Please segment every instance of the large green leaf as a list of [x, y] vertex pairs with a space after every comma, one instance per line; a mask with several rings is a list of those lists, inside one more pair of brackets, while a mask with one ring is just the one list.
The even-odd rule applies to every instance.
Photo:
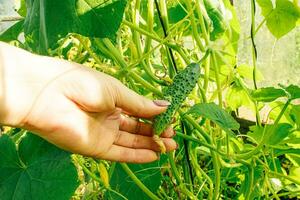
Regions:
[[18, 22], [13, 25], [5, 31], [0, 35], [0, 41], [9, 42], [13, 40], [16, 40], [21, 32], [22, 32], [24, 23], [24, 20], [22, 20]]
[[228, 90], [226, 94], [226, 101], [229, 108], [230, 106], [231, 110], [235, 110], [242, 106], [247, 106], [245, 107], [251, 108], [254, 106], [253, 102], [252, 102], [247, 93], [243, 88], [238, 86], [237, 84], [233, 84], [232, 86], [228, 88]]
[[271, 14], [267, 17], [267, 26], [271, 33], [277, 38], [279, 38], [283, 36], [292, 30], [296, 25], [297, 21], [300, 17], [299, 7], [298, 9], [295, 4], [294, 4], [288, 0], [276, 0], [276, 7], [272, 10]]
[[281, 123], [283, 124], [278, 124], [272, 137], [269, 139], [268, 144], [273, 145], [275, 145], [279, 143], [285, 139], [285, 138], [289, 136], [291, 128], [292, 130], [293, 126], [287, 123]]
[[71, 161], [70, 154], [58, 148], [35, 135], [31, 134], [27, 134], [20, 142], [17, 149], [12, 140], [6, 135], [0, 136], [0, 194], [1, 200], [11, 200], [28, 199], [37, 200], [44, 199], [42, 200], [53, 199], [60, 200], [70, 199], [78, 185], [76, 168]]
[[[239, 75], [244, 78], [249, 80], [253, 80], [253, 66], [251, 66], [244, 64], [240, 64], [242, 65], [238, 65], [236, 69]], [[263, 80], [264, 78], [262, 73], [260, 72], [262, 71], [257, 70], [256, 75], [256, 80], [259, 81]]]
[[99, 0], [46, 0], [42, 1], [36, 0], [27, 0], [26, 4], [27, 8], [27, 14], [25, 20], [25, 28], [26, 40], [32, 49], [39, 53], [46, 53], [48, 48], [53, 47], [58, 40], [70, 33], [78, 33], [90, 37], [98, 37], [102, 38], [107, 37], [113, 38], [120, 25], [126, 4], [127, 0], [116, 0], [111, 3], [111, 1]]
[[285, 88], [286, 90], [290, 95], [290, 99], [296, 99], [300, 98], [300, 87], [295, 85], [291, 85]]
[[230, 129], [235, 130], [239, 129], [240, 126], [238, 122], [236, 122], [234, 118], [224, 110], [214, 103], [201, 103], [193, 106], [187, 113], [188, 114], [192, 114], [197, 117], [202, 116], [212, 121], [218, 125], [225, 130]]
[[[112, 176], [110, 180], [110, 184], [111, 188], [120, 193], [129, 199], [141, 199], [145, 200], [150, 199], [132, 180], [127, 174], [119, 163], [117, 163]], [[163, 178], [160, 170], [161, 164], [166, 160], [165, 158], [160, 161], [153, 162], [148, 164], [128, 164], [128, 166], [131, 170], [143, 183], [146, 187], [155, 194], [161, 184]], [[106, 192], [106, 199], [117, 200], [122, 198], [114, 193], [110, 192]]]
[[296, 123], [299, 128], [300, 126], [300, 105], [293, 105], [290, 113], [290, 116], [295, 123]]
[[251, 95], [254, 100], [264, 102], [271, 102], [281, 97], [286, 97], [286, 95], [285, 90], [272, 87], [267, 87], [265, 88], [261, 88], [257, 90], [252, 91]]
[[286, 123], [280, 123], [274, 129], [274, 125], [265, 125], [265, 127], [256, 126], [250, 127], [251, 132], [248, 133], [248, 135], [252, 138], [258, 143], [261, 141], [264, 134], [270, 134], [270, 131], [273, 131], [272, 136], [267, 142], [267, 144], [271, 145], [275, 145], [281, 143], [284, 139], [288, 137], [291, 132], [290, 132], [293, 127], [290, 124]]
[[261, 8], [262, 15], [265, 17], [266, 17], [270, 14], [273, 9], [273, 5], [271, 0], [256, 0], [258, 4]]

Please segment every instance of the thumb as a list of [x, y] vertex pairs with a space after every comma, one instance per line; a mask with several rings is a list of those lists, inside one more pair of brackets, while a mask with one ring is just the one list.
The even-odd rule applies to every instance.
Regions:
[[171, 103], [165, 100], [151, 100], [140, 95], [131, 90], [118, 81], [116, 85], [115, 96], [116, 97], [115, 102], [116, 106], [120, 108], [134, 116], [138, 117], [149, 118], [159, 114], [165, 111], [170, 104]]

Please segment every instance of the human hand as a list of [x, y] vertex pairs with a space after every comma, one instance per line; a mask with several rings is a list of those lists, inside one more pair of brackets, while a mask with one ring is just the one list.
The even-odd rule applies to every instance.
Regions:
[[[107, 75], [74, 63], [56, 59], [34, 55], [7, 45], [0, 43], [0, 67], [2, 62], [2, 94], [0, 122], [4, 124], [25, 128], [34, 132], [48, 141], [62, 148], [72, 152], [107, 160], [138, 163], [150, 162], [158, 159], [157, 154], [159, 147], [152, 138], [152, 129], [151, 125], [136, 120], [128, 116], [140, 118], [150, 118], [166, 110], [168, 103], [164, 101], [152, 101], [133, 92], [116, 79]], [[161, 137], [168, 151], [176, 149], [176, 143], [171, 137], [175, 134], [172, 129], [168, 128]]]

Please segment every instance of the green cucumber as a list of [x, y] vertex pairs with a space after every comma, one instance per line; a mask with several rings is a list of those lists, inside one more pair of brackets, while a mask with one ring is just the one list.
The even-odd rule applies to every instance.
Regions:
[[164, 92], [164, 99], [169, 101], [171, 104], [164, 113], [162, 113], [158, 115], [154, 118], [154, 125], [153, 123], [154, 134], [158, 136], [167, 128], [171, 122], [174, 115], [180, 107], [181, 105], [189, 94], [192, 91], [196, 84], [201, 74], [201, 72], [199, 64], [194, 63], [190, 63], [185, 69], [181, 71], [174, 77], [173, 82]]

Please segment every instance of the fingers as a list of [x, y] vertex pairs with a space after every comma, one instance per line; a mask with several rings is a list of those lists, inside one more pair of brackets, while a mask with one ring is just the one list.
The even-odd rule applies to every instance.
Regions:
[[[119, 128], [120, 130], [135, 134], [137, 134], [147, 136], [152, 136], [153, 134], [153, 129], [151, 124], [146, 124], [148, 123], [141, 122], [132, 118], [121, 115], [120, 127]], [[161, 137], [165, 137], [168, 138], [173, 137], [175, 133], [171, 126], [170, 126], [162, 133]]]
[[153, 151], [148, 149], [134, 149], [120, 146], [116, 145], [112, 145], [111, 147], [105, 155], [103, 155], [99, 156], [99, 158], [108, 160], [113, 161], [123, 162], [132, 163], [143, 163], [152, 162], [158, 159], [158, 158], [157, 154]]
[[[158, 152], [160, 151], [160, 147], [158, 145], [154, 140], [152, 137], [150, 137], [139, 135], [133, 134], [123, 131], [119, 131], [118, 136], [117, 136], [115, 141], [114, 144], [117, 145], [130, 148], [137, 149], [147, 149], [152, 150]], [[165, 145], [167, 151], [175, 150], [177, 146], [176, 142], [173, 139], [169, 138], [161, 138]]]
[[115, 87], [116, 85], [115, 96], [116, 106], [121, 108], [125, 111], [130, 113], [134, 116], [138, 117], [149, 118], [154, 116], [165, 111], [170, 104], [170, 103], [164, 100], [157, 100], [153, 101], [146, 98], [140, 95], [129, 89], [120, 82], [116, 81]]

